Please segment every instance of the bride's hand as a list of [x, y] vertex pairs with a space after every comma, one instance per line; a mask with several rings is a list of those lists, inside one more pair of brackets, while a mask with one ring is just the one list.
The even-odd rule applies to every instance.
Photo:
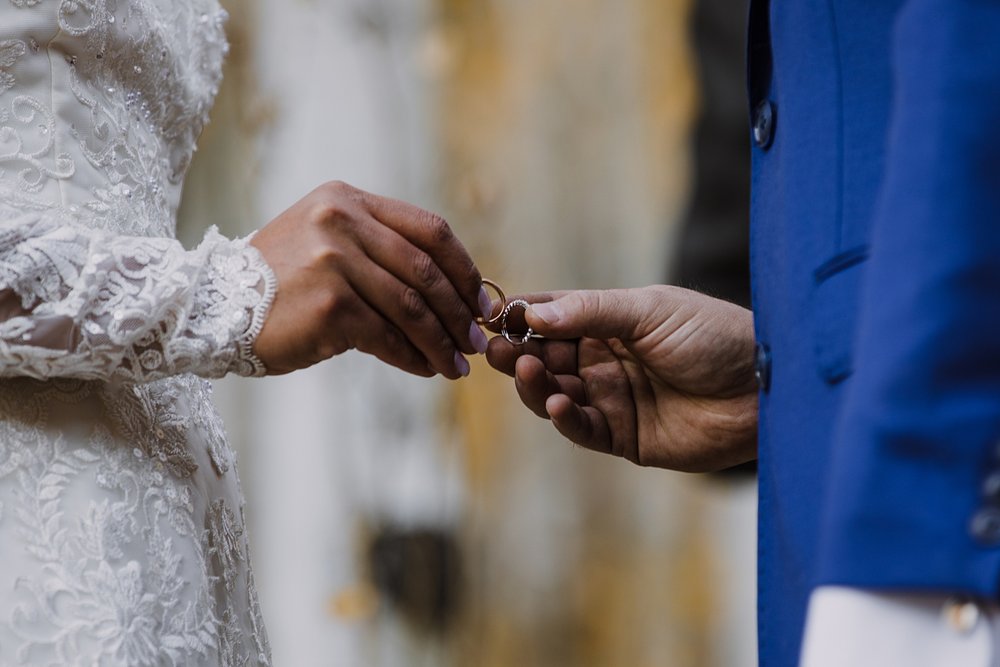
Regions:
[[463, 354], [482, 353], [486, 348], [486, 337], [473, 320], [490, 302], [482, 288], [480, 272], [443, 218], [405, 203], [369, 194], [342, 183], [329, 183], [317, 189], [262, 229], [252, 240], [276, 275], [279, 292], [253, 350], [273, 375], [304, 368], [353, 348], [411, 373], [428, 377], [439, 373], [452, 379], [469, 374], [469, 366]]

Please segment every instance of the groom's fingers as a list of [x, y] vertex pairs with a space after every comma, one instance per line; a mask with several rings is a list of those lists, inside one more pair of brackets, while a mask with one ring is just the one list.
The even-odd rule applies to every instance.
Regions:
[[592, 450], [608, 454], [612, 453], [611, 436], [607, 421], [600, 411], [592, 407], [581, 406], [565, 394], [554, 394], [547, 399], [545, 409], [552, 423], [560, 434], [575, 443]]
[[526, 356], [538, 357], [551, 373], [558, 375], [567, 374], [577, 374], [577, 341], [553, 341], [532, 339], [523, 345], [512, 345], [503, 338], [498, 336], [491, 340], [487, 349], [487, 360], [493, 368], [510, 376], [514, 376], [516, 364], [519, 358]]
[[544, 419], [548, 419], [548, 415], [545, 410], [545, 400], [552, 394], [558, 392], [558, 385], [554, 377], [547, 372], [541, 360], [532, 356], [523, 356], [517, 360], [515, 375], [515, 388], [522, 403], [537, 416]]
[[513, 377], [517, 360], [523, 356], [542, 357], [543, 343], [537, 340], [529, 340], [526, 344], [519, 346], [514, 346], [498, 335], [490, 340], [487, 348], [486, 359], [493, 368], [509, 376]]
[[517, 360], [515, 375], [515, 388], [523, 404], [539, 417], [545, 419], [550, 418], [545, 408], [546, 401], [552, 394], [566, 394], [579, 403], [586, 403], [586, 390], [582, 381], [577, 375], [555, 375], [548, 371], [540, 359], [530, 356], [524, 356]]
[[607, 442], [602, 442], [602, 447], [606, 445], [610, 454], [640, 463], [637, 445], [638, 423], [635, 387], [649, 384], [640, 367], [623, 359], [619, 344], [592, 339], [584, 339], [580, 347], [580, 357], [583, 362], [582, 379], [588, 388], [588, 405], [600, 413], [607, 432]]

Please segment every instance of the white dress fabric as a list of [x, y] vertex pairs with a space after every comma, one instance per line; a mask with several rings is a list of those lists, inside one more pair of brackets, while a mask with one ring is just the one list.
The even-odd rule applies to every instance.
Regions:
[[243, 502], [233, 458], [204, 377], [262, 374], [264, 369], [250, 351], [274, 294], [276, 280], [258, 252], [244, 240], [231, 241], [211, 230], [197, 249], [186, 251], [173, 237], [182, 181], [219, 84], [225, 51], [224, 13], [215, 0], [0, 0], [0, 665], [268, 665], [270, 653], [257, 602], [244, 524]]

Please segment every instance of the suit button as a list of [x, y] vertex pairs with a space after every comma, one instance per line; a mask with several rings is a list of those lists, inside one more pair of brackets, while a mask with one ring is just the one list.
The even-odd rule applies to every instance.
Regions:
[[752, 117], [752, 133], [755, 144], [762, 149], [769, 148], [773, 140], [775, 121], [775, 111], [773, 103], [768, 100], [764, 100], [755, 107]]
[[980, 610], [978, 605], [974, 601], [959, 599], [951, 599], [945, 604], [942, 615], [948, 626], [955, 632], [961, 635], [969, 635], [975, 630], [980, 618]]
[[970, 526], [970, 531], [973, 537], [978, 541], [986, 545], [1000, 545], [1000, 508], [992, 507], [986, 507], [978, 511], [973, 517]]
[[767, 392], [770, 386], [771, 372], [771, 355], [768, 347], [761, 343], [757, 343], [755, 357], [755, 366], [754, 371], [757, 382], [762, 391]]
[[1000, 472], [993, 472], [984, 481], [982, 487], [982, 494], [985, 499], [992, 503], [1000, 503]]

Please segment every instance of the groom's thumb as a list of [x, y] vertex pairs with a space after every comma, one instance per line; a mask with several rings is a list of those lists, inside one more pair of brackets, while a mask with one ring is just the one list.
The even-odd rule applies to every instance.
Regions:
[[620, 290], [585, 290], [569, 292], [550, 302], [531, 304], [526, 313], [527, 324], [537, 333], [550, 338], [564, 339], [586, 337], [606, 339], [617, 338], [626, 340], [639, 338], [647, 333], [648, 323], [657, 319], [655, 309], [664, 305], [654, 303], [650, 294], [641, 289], [624, 289]]

